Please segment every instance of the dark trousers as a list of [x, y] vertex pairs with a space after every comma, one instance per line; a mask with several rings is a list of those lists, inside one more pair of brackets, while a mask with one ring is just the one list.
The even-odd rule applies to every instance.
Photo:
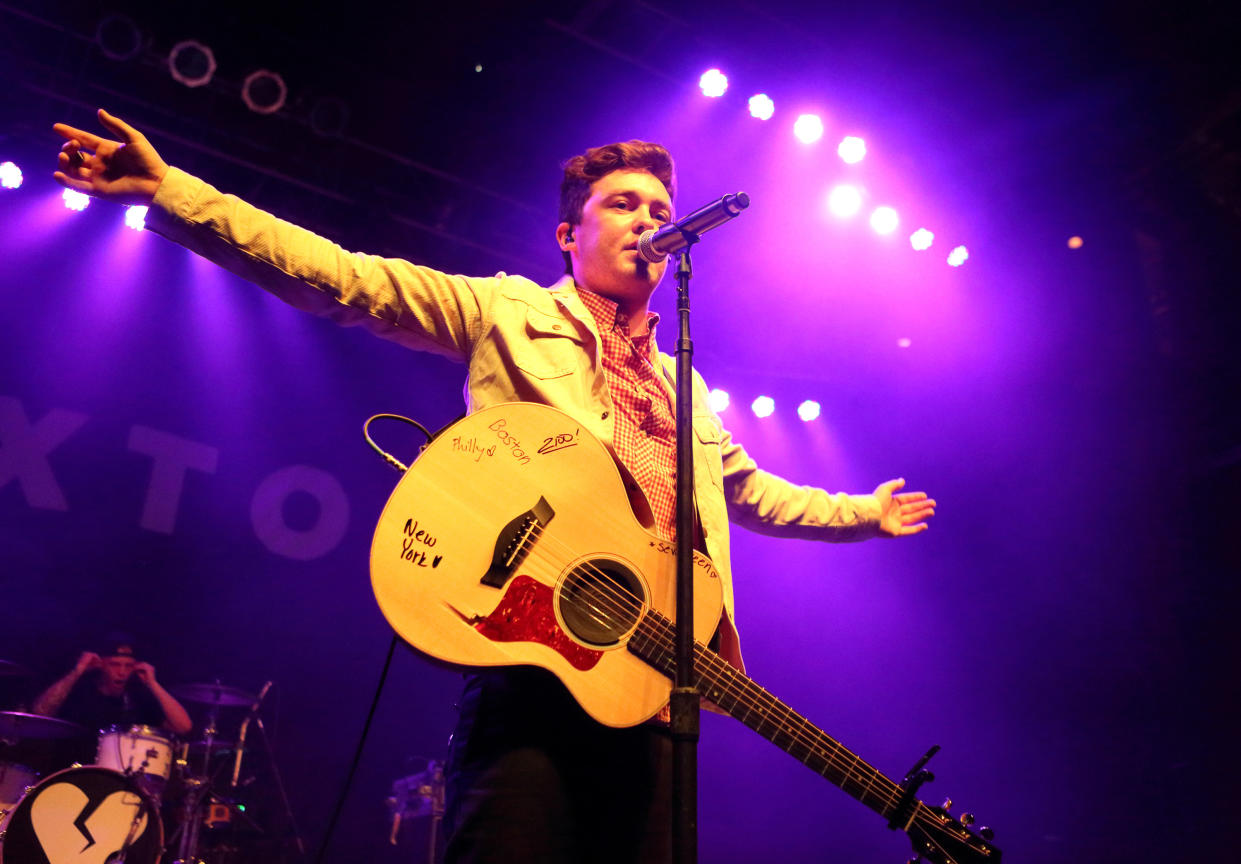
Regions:
[[671, 861], [671, 740], [666, 730], [649, 724], [624, 730], [606, 727], [589, 718], [552, 674], [528, 667], [469, 674], [460, 704], [460, 716], [450, 752], [447, 771], [446, 864], [638, 864], [660, 864]]

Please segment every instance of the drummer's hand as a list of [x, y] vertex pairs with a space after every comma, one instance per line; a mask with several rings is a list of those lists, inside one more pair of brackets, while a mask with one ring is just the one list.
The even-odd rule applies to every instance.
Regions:
[[156, 683], [155, 670], [152, 664], [144, 662], [135, 664], [134, 673], [140, 682], [149, 688]]
[[92, 669], [100, 668], [103, 662], [97, 653], [86, 651], [81, 654], [75, 666], [75, 673], [79, 676]]
[[100, 124], [120, 140], [102, 138], [92, 133], [63, 124], [55, 124], [52, 129], [67, 140], [58, 156], [59, 170], [52, 176], [61, 185], [94, 196], [126, 204], [149, 205], [169, 166], [162, 159], [143, 134], [118, 118], [101, 109], [97, 113]]

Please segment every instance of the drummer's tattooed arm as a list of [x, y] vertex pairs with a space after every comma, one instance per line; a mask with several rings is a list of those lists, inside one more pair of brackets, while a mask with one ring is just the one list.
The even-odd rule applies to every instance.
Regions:
[[186, 735], [192, 728], [192, 720], [182, 705], [165, 689], [156, 680], [154, 667], [148, 663], [138, 663], [135, 667], [135, 675], [151, 692], [158, 702], [165, 716], [165, 722], [169, 729], [179, 735]]
[[92, 669], [99, 668], [102, 664], [101, 658], [93, 652], [83, 652], [73, 669], [65, 676], [50, 687], [37, 698], [32, 707], [33, 713], [49, 716], [54, 716], [58, 713], [69, 693], [83, 674]]

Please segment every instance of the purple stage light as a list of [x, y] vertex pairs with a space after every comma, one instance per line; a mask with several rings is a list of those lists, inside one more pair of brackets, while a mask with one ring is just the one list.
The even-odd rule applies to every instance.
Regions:
[[853, 185], [840, 185], [833, 188], [829, 194], [828, 203], [830, 213], [839, 218], [849, 218], [856, 214], [860, 209], [862, 202], [861, 192]]
[[804, 143], [809, 144], [818, 141], [824, 133], [824, 126], [822, 120], [818, 115], [810, 114], [802, 114], [796, 119], [793, 129], [795, 136]]
[[145, 225], [145, 217], [148, 211], [148, 206], [132, 205], [126, 208], [124, 219], [126, 227], [139, 231], [143, 230]]
[[866, 155], [867, 149], [864, 140], [859, 137], [853, 136], [848, 136], [843, 139], [839, 145], [837, 150], [838, 154], [843, 161], [849, 164], [854, 164], [861, 161]]
[[892, 207], [882, 206], [875, 209], [872, 213], [870, 219], [870, 225], [877, 233], [885, 235], [893, 232], [899, 226], [899, 217], [897, 213]]
[[728, 78], [717, 68], [706, 70], [699, 79], [699, 86], [705, 96], [713, 98], [718, 98], [726, 92], [728, 85]]
[[911, 234], [909, 239], [912, 248], [916, 251], [924, 251], [932, 246], [934, 238], [934, 233], [925, 228], [921, 228]]
[[751, 408], [756, 417], [765, 418], [769, 416], [774, 412], [775, 406], [774, 400], [770, 397], [766, 396], [759, 396], [752, 403]]
[[899, 348], [906, 349], [912, 346], [912, 340], [908, 337], [902, 337], [897, 340], [897, 344]]
[[11, 189], [15, 189], [20, 187], [23, 181], [23, 176], [19, 167], [11, 161], [6, 161], [0, 164], [0, 187]]
[[62, 195], [62, 199], [66, 208], [75, 211], [82, 211], [90, 204], [90, 196], [72, 189], [65, 189]]
[[716, 413], [720, 413], [729, 407], [730, 401], [729, 393], [721, 389], [715, 388], [710, 391], [708, 397], [709, 407]]
[[766, 94], [760, 93], [751, 97], [748, 101], [749, 112], [752, 117], [762, 120], [768, 120], [774, 115], [774, 102]]
[[821, 407], [818, 402], [811, 400], [806, 400], [798, 406], [797, 412], [800, 419], [806, 422], [810, 422], [818, 418], [821, 412]]
[[954, 248], [949, 254], [947, 258], [947, 262], [950, 266], [957, 267], [962, 266], [969, 257], [969, 253], [967, 249], [963, 244]]

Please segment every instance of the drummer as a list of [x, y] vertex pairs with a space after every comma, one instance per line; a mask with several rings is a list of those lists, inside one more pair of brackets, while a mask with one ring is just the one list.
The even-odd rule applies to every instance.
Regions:
[[40, 695], [31, 707], [34, 713], [57, 717], [77, 723], [92, 731], [117, 726], [126, 727], [136, 725], [163, 727], [179, 735], [186, 735], [192, 728], [192, 721], [183, 706], [156, 680], [155, 669], [150, 663], [136, 661], [133, 639], [126, 634], [113, 633], [106, 639], [98, 652], [83, 652], [72, 670]]

